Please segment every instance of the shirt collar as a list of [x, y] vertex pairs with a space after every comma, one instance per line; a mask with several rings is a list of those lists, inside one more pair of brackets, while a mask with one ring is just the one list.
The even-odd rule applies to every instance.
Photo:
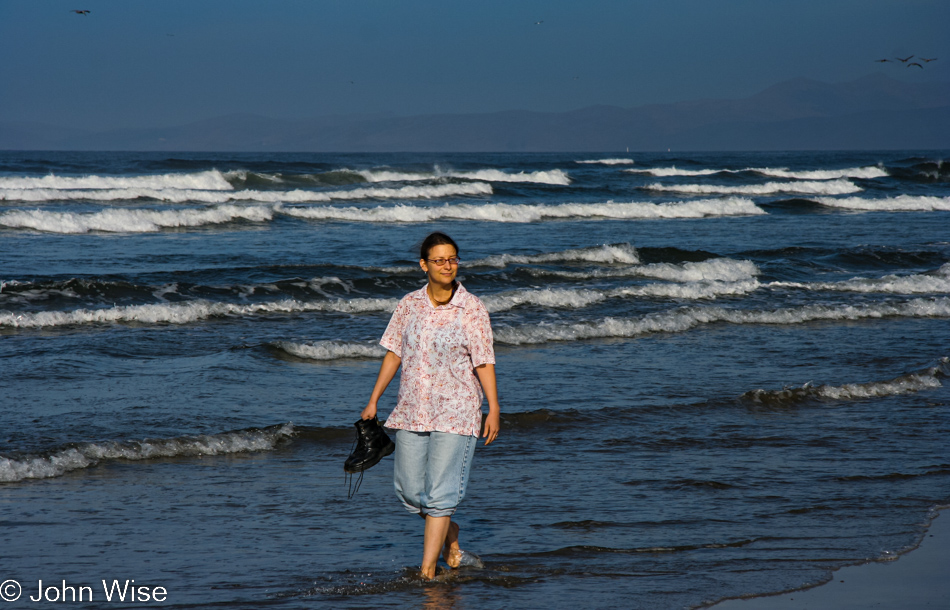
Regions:
[[[464, 308], [468, 300], [468, 292], [460, 282], [457, 282], [457, 288], [451, 300], [445, 305], [450, 305], [455, 307]], [[424, 286], [418, 290], [411, 293], [411, 296], [416, 299], [428, 301], [427, 286]]]

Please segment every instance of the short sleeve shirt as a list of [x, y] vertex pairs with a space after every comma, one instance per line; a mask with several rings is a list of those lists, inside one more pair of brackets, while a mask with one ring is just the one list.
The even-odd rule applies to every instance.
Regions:
[[433, 306], [424, 287], [405, 296], [398, 304], [379, 344], [401, 358], [401, 379], [396, 407], [386, 421], [386, 427], [421, 432], [435, 431], [477, 436], [480, 432], [483, 391], [473, 369], [483, 364], [494, 364], [493, 337], [488, 313], [482, 302], [459, 284], [451, 301], [443, 306]]

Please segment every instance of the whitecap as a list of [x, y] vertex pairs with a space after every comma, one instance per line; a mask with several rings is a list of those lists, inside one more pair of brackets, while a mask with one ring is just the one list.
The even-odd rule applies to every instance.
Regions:
[[361, 313], [393, 312], [398, 299], [370, 298], [355, 298], [310, 302], [305, 302], [292, 299], [250, 304], [241, 304], [200, 300], [183, 302], [122, 306], [100, 309], [81, 309], [69, 311], [47, 311], [31, 313], [19, 313], [0, 311], [0, 327], [27, 328], [38, 328], [111, 323], [187, 324], [214, 317], [256, 315], [272, 313], [328, 312]]
[[879, 199], [867, 199], [859, 197], [841, 198], [820, 197], [815, 200], [822, 205], [830, 207], [862, 211], [950, 211], [950, 197], [900, 195], [895, 197]]
[[900, 276], [891, 274], [878, 278], [863, 278], [859, 277], [837, 282], [814, 282], [808, 283], [786, 282], [772, 282], [768, 286], [780, 288], [784, 287], [820, 291], [841, 291], [848, 292], [910, 294], [933, 293], [950, 293], [950, 263], [946, 263], [938, 269], [931, 273]]
[[469, 266], [481, 266], [503, 268], [510, 264], [539, 264], [555, 262], [590, 262], [602, 264], [639, 264], [639, 258], [635, 248], [629, 244], [612, 244], [593, 247], [571, 249], [555, 252], [530, 255], [523, 255], [505, 254], [495, 255], [465, 263]]
[[451, 178], [492, 182], [527, 183], [535, 183], [565, 186], [571, 183], [570, 179], [567, 173], [559, 169], [542, 171], [510, 173], [495, 169], [488, 169], [464, 171], [449, 171], [436, 168], [435, 172], [405, 172], [385, 170], [366, 170], [357, 172], [370, 182], [426, 181]]
[[284, 341], [279, 341], [272, 344], [277, 348], [291, 355], [299, 358], [320, 361], [327, 361], [344, 359], [380, 358], [385, 355], [386, 351], [381, 345], [362, 342], [330, 341], [321, 341], [305, 343], [299, 343]]
[[858, 320], [891, 317], [950, 317], [950, 298], [916, 299], [904, 303], [855, 306], [834, 306], [812, 305], [796, 308], [765, 311], [730, 309], [719, 307], [686, 307], [636, 318], [609, 318], [588, 322], [530, 324], [496, 329], [494, 335], [497, 342], [515, 345], [608, 338], [632, 338], [654, 333], [673, 333], [684, 332], [699, 326], [715, 323], [785, 325], [793, 325], [816, 321]]
[[9, 482], [56, 477], [71, 471], [92, 467], [106, 460], [142, 460], [160, 458], [231, 454], [235, 453], [272, 450], [281, 441], [294, 435], [294, 426], [290, 423], [263, 429], [246, 430], [210, 435], [187, 436], [165, 439], [147, 439], [142, 441], [82, 443], [54, 451], [47, 455], [29, 455], [13, 457], [0, 457], [0, 482]]
[[170, 188], [132, 188], [88, 190], [34, 189], [0, 189], [0, 200], [28, 202], [38, 202], [72, 200], [112, 202], [142, 199], [150, 199], [172, 203], [201, 203], [216, 204], [239, 201], [266, 203], [295, 203], [328, 202], [338, 200], [386, 199], [431, 199], [458, 196], [470, 196], [491, 195], [493, 191], [490, 185], [483, 181], [461, 184], [448, 184], [416, 186], [412, 185], [395, 188], [369, 187], [330, 191], [319, 191], [298, 189], [287, 191], [268, 191], [252, 190], [222, 191]]
[[134, 189], [191, 189], [221, 191], [226, 191], [234, 189], [224, 174], [216, 170], [209, 170], [195, 173], [183, 173], [152, 175], [124, 176], [101, 176], [97, 175], [77, 176], [63, 176], [51, 174], [40, 177], [16, 176], [0, 176], [0, 192], [8, 190], [39, 190], [43, 191], [88, 189], [93, 190]]
[[682, 169], [672, 166], [668, 167], [624, 170], [629, 173], [646, 174], [658, 177], [692, 177], [713, 175], [721, 173], [736, 174], [734, 173], [752, 172], [771, 177], [786, 178], [801, 180], [835, 180], [847, 178], [872, 179], [889, 176], [887, 171], [877, 166], [872, 166], [849, 168], [834, 170], [809, 170], [791, 171], [786, 168], [770, 168], [720, 169], [704, 169], [694, 170]]
[[791, 193], [829, 195], [838, 195], [859, 192], [863, 190], [848, 180], [841, 179], [829, 181], [771, 182], [763, 184], [746, 185], [681, 184], [675, 185], [652, 184], [641, 188], [664, 192], [677, 192], [706, 195], [710, 194], [733, 195], [767, 195], [786, 192]]
[[629, 165], [634, 164], [634, 160], [627, 158], [608, 158], [604, 159], [582, 160], [576, 160], [575, 163], [580, 164], [596, 164], [612, 166], [617, 165]]
[[110, 209], [92, 213], [58, 212], [39, 210], [13, 210], [0, 213], [0, 225], [12, 228], [31, 229], [45, 232], [65, 234], [80, 234], [94, 231], [107, 232], [140, 233], [155, 232], [165, 228], [194, 227], [243, 220], [262, 222], [271, 220], [273, 216], [272, 207], [223, 205], [204, 209], [170, 210], [128, 209]]
[[947, 375], [950, 358], [942, 358], [939, 365], [921, 371], [908, 374], [886, 381], [875, 381], [864, 383], [853, 383], [838, 385], [815, 385], [807, 383], [799, 387], [787, 387], [780, 390], [770, 390], [760, 389], [745, 393], [742, 398], [760, 403], [792, 403], [815, 398], [834, 400], [853, 400], [884, 397], [909, 394], [942, 387], [939, 377]]
[[718, 258], [700, 262], [689, 262], [680, 264], [666, 263], [655, 263], [604, 269], [597, 269], [580, 271], [553, 269], [526, 269], [528, 273], [540, 277], [556, 277], [581, 280], [588, 279], [628, 277], [647, 277], [671, 281], [686, 282], [711, 281], [738, 282], [753, 278], [760, 273], [758, 267], [750, 261], [739, 261], [727, 258]]
[[587, 204], [572, 203], [549, 205], [509, 204], [500, 203], [476, 205], [470, 204], [458, 204], [433, 207], [403, 205], [369, 208], [341, 207], [278, 207], [278, 211], [287, 215], [316, 220], [337, 220], [363, 222], [427, 222], [444, 219], [523, 223], [545, 220], [587, 218], [626, 219], [658, 219], [691, 218], [767, 214], [749, 199], [739, 198], [728, 198], [657, 204], [636, 202]]

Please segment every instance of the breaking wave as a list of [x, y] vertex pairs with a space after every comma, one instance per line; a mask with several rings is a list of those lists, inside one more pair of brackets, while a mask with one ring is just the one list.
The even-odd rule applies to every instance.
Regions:
[[543, 323], [497, 328], [494, 334], [496, 342], [514, 345], [537, 344], [550, 342], [610, 338], [630, 338], [655, 333], [671, 333], [684, 332], [703, 325], [717, 323], [790, 325], [818, 321], [856, 320], [892, 317], [950, 317], [950, 298], [918, 299], [896, 304], [880, 304], [861, 306], [832, 306], [812, 305], [796, 308], [767, 311], [751, 311], [710, 307], [689, 307], [644, 316], [640, 318], [605, 318], [597, 321], [569, 323]]
[[509, 173], [500, 170], [490, 169], [463, 171], [444, 171], [437, 168], [435, 172], [421, 172], [417, 173], [382, 170], [367, 170], [356, 172], [370, 182], [425, 181], [450, 178], [490, 182], [535, 183], [565, 186], [571, 183], [569, 176], [564, 171], [557, 169], [544, 171]]
[[40, 328], [90, 324], [117, 323], [173, 324], [187, 324], [214, 317], [253, 315], [273, 313], [327, 312], [360, 313], [392, 312], [399, 299], [369, 298], [350, 299], [335, 299], [326, 301], [306, 302], [290, 299], [280, 301], [250, 304], [238, 304], [200, 300], [185, 302], [123, 306], [101, 309], [81, 309], [70, 311], [50, 311], [27, 313], [0, 312], [0, 327], [25, 328]]
[[904, 195], [880, 199], [866, 199], [858, 197], [842, 198], [819, 197], [815, 200], [822, 205], [830, 207], [864, 211], [950, 211], [950, 197], [916, 196]]
[[886, 381], [857, 384], [846, 384], [838, 386], [828, 385], [813, 385], [809, 382], [800, 387], [786, 388], [779, 390], [769, 390], [759, 389], [742, 394], [741, 398], [755, 403], [780, 406], [799, 403], [813, 399], [848, 400], [883, 397], [913, 393], [941, 387], [940, 377], [946, 377], [950, 372], [950, 358], [943, 358], [938, 365], [924, 370], [908, 374]]
[[437, 207], [426, 207], [403, 205], [370, 208], [338, 207], [279, 207], [278, 211], [287, 215], [316, 220], [337, 220], [361, 222], [428, 222], [436, 220], [477, 220], [481, 221], [523, 223], [546, 220], [586, 218], [628, 219], [664, 219], [767, 214], [750, 200], [742, 198], [730, 198], [657, 204], [649, 203], [621, 203], [536, 205], [520, 204], [460, 204]]
[[[190, 189], [220, 191], [226, 191], [234, 189], [223, 174], [215, 169], [196, 173], [129, 176], [118, 177], [93, 175], [77, 177], [50, 175], [39, 177], [0, 177], [0, 193], [13, 190], [71, 190], [82, 189], [101, 190], [124, 189]], [[0, 199], [5, 198], [0, 194]]]
[[556, 277], [581, 280], [586, 279], [628, 277], [645, 277], [677, 282], [695, 282], [708, 281], [739, 282], [747, 280], [759, 275], [759, 268], [750, 261], [741, 261], [725, 258], [720, 258], [699, 262], [689, 262], [680, 264], [666, 263], [655, 263], [615, 268], [582, 271], [541, 269], [528, 269], [527, 272], [538, 277]]
[[737, 185], [733, 186], [704, 184], [688, 184], [672, 185], [652, 184], [641, 188], [664, 192], [679, 192], [706, 195], [712, 194], [731, 195], [766, 195], [785, 192], [807, 194], [830, 195], [839, 195], [859, 192], [863, 190], [848, 180], [841, 179], [829, 181], [773, 182], [756, 185]]
[[35, 189], [0, 189], [0, 200], [38, 202], [69, 200], [84, 201], [127, 201], [139, 199], [148, 199], [174, 203], [198, 203], [217, 204], [238, 201], [269, 203], [301, 203], [372, 199], [431, 199], [455, 196], [491, 195], [493, 191], [489, 184], [482, 182], [459, 184], [446, 184], [415, 186], [410, 185], [396, 188], [368, 187], [332, 191], [296, 190], [284, 191], [236, 190], [204, 190], [180, 188], [147, 188], [143, 187], [88, 190], [74, 190], [41, 188]]
[[[0, 311], [0, 327], [21, 328], [42, 328], [78, 325], [118, 323], [161, 324], [188, 324], [214, 317], [260, 315], [274, 313], [332, 312], [345, 313], [391, 313], [395, 308], [399, 299], [373, 298], [331, 299], [311, 302], [292, 299], [250, 304], [242, 304], [202, 300], [168, 303], [120, 306], [110, 308], [24, 313]], [[722, 295], [746, 294], [759, 288], [757, 281], [707, 281], [625, 287], [606, 291], [577, 288], [531, 290], [527, 289], [486, 295], [481, 298], [491, 313], [503, 312], [522, 305], [534, 305], [552, 308], [582, 308], [609, 298], [621, 298], [633, 296], [645, 296], [690, 299], [710, 299]], [[319, 344], [320, 353], [331, 354], [336, 347], [332, 342]], [[293, 352], [281, 343], [277, 347], [297, 356], [317, 359], [312, 354], [306, 356]]]
[[293, 425], [289, 423], [260, 429], [249, 429], [210, 435], [185, 436], [167, 439], [148, 439], [141, 441], [111, 442], [99, 442], [72, 444], [41, 455], [0, 456], [0, 482], [13, 482], [29, 479], [38, 479], [56, 477], [71, 471], [92, 467], [104, 461], [119, 460], [144, 460], [156, 458], [183, 457], [230, 454], [242, 452], [266, 451], [274, 449], [281, 441], [291, 438], [295, 433]]
[[576, 160], [575, 163], [580, 164], [596, 164], [612, 166], [615, 165], [630, 165], [634, 164], [634, 160], [627, 158], [610, 158], [606, 159], [582, 160]]
[[727, 173], [731, 174], [748, 172], [755, 173], [765, 176], [802, 180], [837, 180], [846, 178], [871, 179], [885, 177], [889, 175], [887, 171], [882, 168], [875, 166], [858, 167], [835, 170], [813, 170], [791, 171], [786, 168], [747, 168], [738, 170], [726, 169], [709, 169], [693, 170], [681, 169], [674, 167], [623, 170], [630, 173], [638, 173], [647, 174], [659, 177], [691, 177], [713, 175], [721, 173]]
[[848, 280], [836, 282], [815, 282], [811, 283], [777, 282], [770, 283], [769, 287], [779, 287], [800, 288], [810, 290], [818, 290], [872, 293], [918, 294], [923, 293], [950, 293], [950, 263], [946, 263], [933, 273], [904, 276], [890, 275], [879, 278], [855, 278]]
[[323, 361], [346, 359], [379, 358], [385, 355], [386, 351], [383, 347], [377, 344], [361, 342], [329, 341], [322, 341], [307, 343], [298, 343], [283, 341], [279, 341], [272, 344], [275, 348], [295, 357], [312, 360]]
[[533, 264], [557, 262], [588, 262], [604, 264], [639, 264], [639, 258], [635, 248], [629, 244], [616, 244], [602, 246], [567, 250], [556, 252], [531, 255], [523, 255], [503, 254], [491, 256], [466, 263], [466, 266], [479, 266], [503, 268], [510, 264]]
[[270, 221], [273, 216], [273, 208], [268, 206], [247, 206], [224, 205], [205, 209], [171, 210], [111, 209], [93, 213], [56, 212], [39, 210], [16, 210], [0, 213], [0, 226], [21, 229], [32, 229], [45, 232], [67, 234], [80, 234], [94, 231], [136, 233], [155, 232], [167, 228], [194, 227], [243, 220], [258, 222]]

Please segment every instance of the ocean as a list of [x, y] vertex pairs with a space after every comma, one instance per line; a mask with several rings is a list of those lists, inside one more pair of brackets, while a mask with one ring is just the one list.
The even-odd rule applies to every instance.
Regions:
[[[11, 609], [67, 601], [73, 606], [340, 608], [697, 608], [724, 598], [786, 590], [826, 580], [831, 569], [856, 562], [892, 559], [918, 544], [934, 512], [950, 503], [950, 210], [950, 150], [878, 152], [519, 154], [291, 154], [0, 152], [0, 594]], [[422, 553], [422, 521], [406, 513], [393, 493], [391, 457], [366, 473], [356, 497], [348, 500], [342, 467], [384, 353], [377, 343], [400, 296], [424, 284], [416, 246], [431, 230], [444, 230], [461, 244], [459, 280], [489, 307], [494, 330], [503, 429], [496, 444], [478, 447], [468, 493], [457, 514], [462, 548], [480, 555], [486, 567], [448, 572], [430, 584], [414, 578]], [[381, 419], [394, 406], [397, 379], [380, 402]]]

